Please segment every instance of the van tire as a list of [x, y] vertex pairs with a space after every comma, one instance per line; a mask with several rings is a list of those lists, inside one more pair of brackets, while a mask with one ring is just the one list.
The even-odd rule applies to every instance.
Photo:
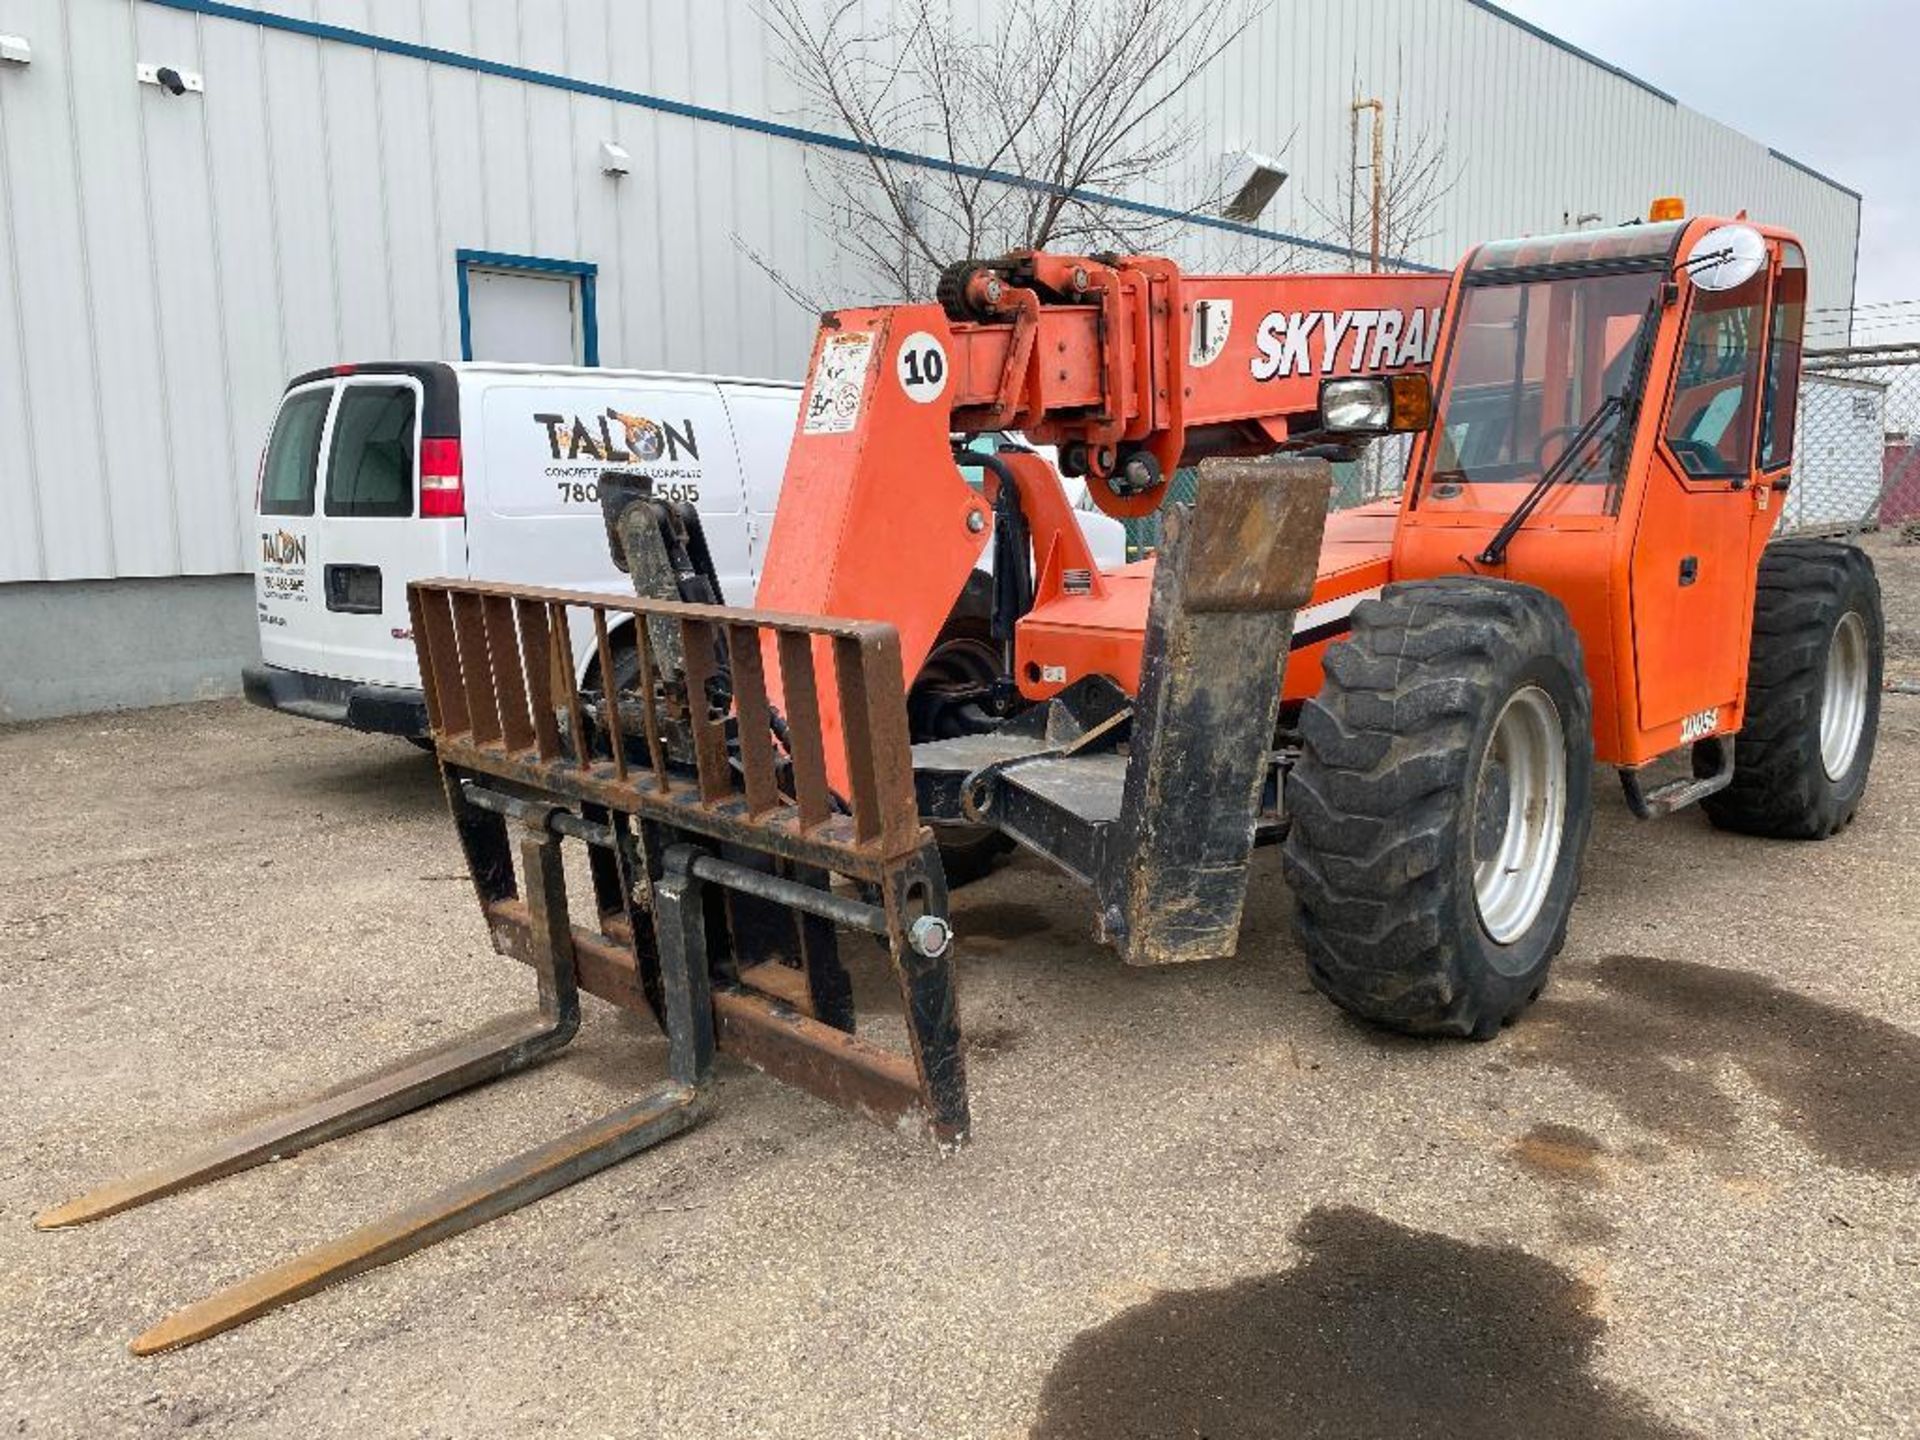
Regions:
[[[614, 669], [614, 686], [616, 693], [630, 692], [638, 685], [640, 678], [640, 656], [631, 623], [610, 629], [608, 633], [608, 651]], [[612, 754], [608, 736], [590, 713], [586, 718], [588, 750], [595, 758], [610, 758]], [[590, 661], [580, 681], [581, 692], [604, 692], [599, 659], [596, 654]], [[570, 748], [571, 740], [564, 720], [561, 726], [564, 748]]]

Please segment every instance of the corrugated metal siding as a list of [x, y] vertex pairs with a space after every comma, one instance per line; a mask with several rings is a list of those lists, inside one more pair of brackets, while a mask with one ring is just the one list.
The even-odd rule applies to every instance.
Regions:
[[[454, 250], [465, 247], [597, 262], [603, 363], [795, 377], [803, 367], [814, 322], [740, 253], [746, 245], [824, 295], [858, 292], [830, 237], [811, 224], [803, 147], [790, 140], [141, 0], [0, 0], [0, 29], [31, 38], [34, 62], [0, 77], [0, 581], [225, 572], [248, 565], [246, 512], [261, 435], [286, 375], [341, 358], [458, 353]], [[1356, 90], [1392, 101], [1409, 133], [1444, 132], [1459, 173], [1415, 259], [1446, 266], [1479, 238], [1559, 227], [1563, 214], [1638, 215], [1654, 193], [1681, 193], [1695, 209], [1739, 209], [1796, 227], [1809, 244], [1816, 306], [1851, 301], [1858, 201], [1742, 136], [1533, 34], [1471, 0], [1280, 0], [1168, 117], [1197, 127], [1194, 169], [1157, 202], [1187, 204], [1224, 150], [1283, 147], [1292, 176], [1264, 223], [1313, 235], [1348, 163], [1347, 107]], [[747, 0], [255, 0], [253, 8], [788, 124], [808, 124]], [[1191, 228], [1168, 249], [1189, 265], [1272, 263], [1275, 248]], [[206, 95], [176, 99], [132, 81], [137, 60], [204, 71]], [[616, 183], [598, 171], [600, 140], [615, 139], [634, 155], [634, 174]], [[983, 28], [996, 22], [997, 0], [962, 0], [955, 11]], [[884, 0], [865, 0], [871, 25], [886, 17]]]

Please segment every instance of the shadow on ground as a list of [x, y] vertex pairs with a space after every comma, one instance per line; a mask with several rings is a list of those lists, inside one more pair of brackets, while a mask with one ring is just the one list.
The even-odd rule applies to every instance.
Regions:
[[1750, 973], [1690, 962], [1617, 954], [1598, 962], [1599, 996], [1550, 999], [1516, 1035], [1515, 1054], [1520, 1063], [1550, 1065], [1607, 1096], [1638, 1124], [1663, 1138], [1711, 1151], [1730, 1150], [1736, 1144], [1740, 1103], [1720, 1082], [1725, 1067], [1738, 1067], [1776, 1104], [1778, 1120], [1830, 1163], [1858, 1171], [1897, 1175], [1920, 1172], [1920, 1037], [1883, 1021], [1808, 998]]
[[1032, 1435], [1038, 1440], [1124, 1440], [1128, 1437], [1339, 1437], [1456, 1436], [1484, 1440], [1536, 1440], [1548, 1436], [1579, 1436], [1589, 1440], [1657, 1440], [1686, 1434], [1662, 1423], [1637, 1395], [1601, 1380], [1591, 1367], [1604, 1324], [1593, 1315], [1594, 1291], [1567, 1272], [1514, 1248], [1484, 1246], [1402, 1227], [1358, 1208], [1311, 1211], [1294, 1234], [1306, 1257], [1292, 1269], [1214, 1289], [1166, 1292], [1075, 1338], [1046, 1381]]

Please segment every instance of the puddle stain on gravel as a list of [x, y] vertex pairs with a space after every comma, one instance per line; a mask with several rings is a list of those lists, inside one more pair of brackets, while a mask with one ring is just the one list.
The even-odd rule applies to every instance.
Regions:
[[1605, 1175], [1599, 1163], [1606, 1149], [1596, 1137], [1577, 1127], [1555, 1123], [1542, 1123], [1534, 1126], [1512, 1145], [1511, 1153], [1515, 1161], [1534, 1174], [1553, 1180], [1589, 1187], [1605, 1185]]
[[1688, 1434], [1663, 1422], [1639, 1396], [1603, 1380], [1592, 1368], [1603, 1331], [1596, 1290], [1567, 1272], [1515, 1248], [1480, 1245], [1399, 1226], [1361, 1209], [1320, 1209], [1309, 1214], [1294, 1235], [1306, 1254], [1294, 1268], [1215, 1289], [1165, 1292], [1076, 1337], [1044, 1383], [1034, 1440], [1124, 1440], [1128, 1437], [1306, 1437], [1455, 1436], [1502, 1440], [1573, 1434], [1593, 1440], [1661, 1440]]
[[1617, 1236], [1617, 1226], [1591, 1202], [1610, 1184], [1608, 1172], [1601, 1162], [1609, 1153], [1606, 1146], [1589, 1132], [1565, 1123], [1538, 1123], [1511, 1144], [1508, 1155], [1521, 1168], [1552, 1186], [1556, 1208], [1556, 1229], [1561, 1238], [1577, 1245], [1603, 1245]]
[[1666, 1139], [1714, 1151], [1734, 1144], [1742, 1106], [1719, 1082], [1723, 1067], [1736, 1065], [1777, 1107], [1778, 1119], [1824, 1159], [1845, 1168], [1888, 1175], [1920, 1172], [1920, 1108], [1912, 1103], [1920, 1088], [1920, 1037], [1880, 1020], [1788, 991], [1757, 975], [1693, 962], [1615, 955], [1598, 962], [1599, 996], [1549, 1000], [1514, 1037], [1518, 1063], [1553, 1066], [1608, 1097], [1641, 1127]]

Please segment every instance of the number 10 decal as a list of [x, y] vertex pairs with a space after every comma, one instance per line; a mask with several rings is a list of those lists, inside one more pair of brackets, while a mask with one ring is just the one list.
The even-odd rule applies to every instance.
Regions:
[[906, 395], [918, 403], [932, 403], [944, 393], [948, 369], [946, 353], [940, 341], [929, 332], [917, 331], [906, 337], [896, 356], [896, 374]]

